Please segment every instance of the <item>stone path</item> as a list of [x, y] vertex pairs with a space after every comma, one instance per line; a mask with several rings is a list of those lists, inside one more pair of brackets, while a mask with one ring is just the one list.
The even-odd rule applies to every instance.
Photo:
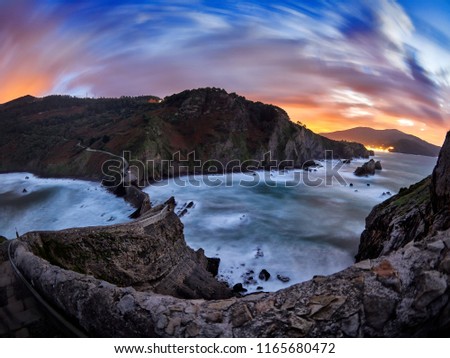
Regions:
[[62, 337], [66, 336], [53, 320], [44, 313], [35, 299], [23, 284], [17, 279], [8, 259], [7, 248], [8, 250], [8, 242], [0, 244], [0, 337]]

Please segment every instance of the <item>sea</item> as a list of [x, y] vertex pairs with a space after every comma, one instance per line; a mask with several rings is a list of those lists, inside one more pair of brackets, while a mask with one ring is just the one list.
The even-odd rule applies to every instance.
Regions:
[[[161, 204], [173, 195], [177, 203], [177, 213], [185, 212], [181, 218], [187, 244], [194, 249], [204, 248], [206, 256], [220, 258], [219, 278], [232, 285], [242, 283], [249, 293], [259, 291], [274, 291], [310, 279], [316, 275], [327, 275], [341, 270], [352, 264], [359, 245], [359, 239], [365, 225], [365, 219], [373, 207], [397, 193], [400, 188], [409, 186], [431, 174], [437, 158], [396, 153], [376, 152], [373, 159], [380, 160], [382, 167], [373, 177], [355, 177], [353, 171], [368, 159], [356, 159], [345, 165], [338, 160], [315, 161], [319, 166], [307, 170], [260, 171], [204, 176], [186, 176], [155, 183], [143, 189], [149, 194], [154, 205]], [[128, 216], [135, 210], [122, 199], [112, 195], [98, 183], [80, 180], [39, 178], [29, 173], [0, 174], [0, 234], [10, 239], [32, 230], [56, 230], [72, 227], [116, 224], [131, 221]], [[258, 277], [263, 268], [271, 275], [267, 281]]]

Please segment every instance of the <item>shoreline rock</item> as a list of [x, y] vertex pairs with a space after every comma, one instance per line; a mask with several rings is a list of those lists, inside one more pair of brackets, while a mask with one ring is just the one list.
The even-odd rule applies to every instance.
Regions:
[[31, 232], [21, 236], [20, 240], [31, 252], [52, 264], [64, 269], [94, 276], [110, 283], [123, 287], [133, 287], [140, 291], [149, 291], [184, 298], [195, 298], [214, 299], [232, 297], [231, 292], [224, 283], [218, 282], [210, 272], [218, 269], [218, 262], [214, 262], [217, 267], [212, 267], [213, 259], [208, 259], [201, 249], [195, 252], [186, 245], [183, 233], [183, 226], [173, 211], [174, 203], [173, 197], [164, 204], [149, 211], [134, 222], [109, 226], [69, 229], [58, 231], [47, 231]]
[[355, 176], [365, 176], [374, 175], [376, 171], [377, 170], [381, 170], [381, 165], [380, 161], [375, 162], [375, 160], [374, 159], [370, 159], [370, 160], [359, 167], [358, 166], [354, 172]]

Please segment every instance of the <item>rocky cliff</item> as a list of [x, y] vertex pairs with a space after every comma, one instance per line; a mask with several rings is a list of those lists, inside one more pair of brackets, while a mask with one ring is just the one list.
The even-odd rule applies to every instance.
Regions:
[[[335, 156], [345, 158], [362, 156], [367, 157], [368, 153], [362, 145], [356, 143], [338, 142], [317, 135], [300, 125], [291, 122], [285, 112], [277, 107], [247, 100], [243, 97], [213, 88], [186, 91], [167, 97], [160, 104], [148, 97], [125, 97], [117, 99], [84, 99], [65, 96], [51, 96], [43, 98], [28, 97], [24, 100], [7, 103], [0, 108], [0, 171], [29, 171], [46, 176], [70, 176], [96, 178], [102, 178], [102, 164], [108, 160], [116, 160], [125, 151], [130, 151], [130, 166], [139, 180], [155, 178], [194, 170], [194, 158], [202, 161], [217, 160], [224, 165], [232, 161], [256, 160], [265, 162], [261, 165], [269, 165], [267, 152], [271, 152], [272, 160], [292, 160], [296, 166], [301, 166], [305, 160], [323, 158], [325, 150], [333, 150]], [[174, 159], [174, 172], [169, 171], [162, 162]], [[152, 161], [155, 165], [146, 165], [147, 161]], [[174, 153], [179, 153], [179, 157], [173, 158]]]
[[199, 298], [214, 299], [231, 297], [231, 291], [226, 285], [215, 280], [212, 274], [207, 271], [208, 260], [201, 249], [195, 252], [185, 244], [183, 232], [183, 225], [173, 211], [175, 204], [172, 198], [166, 204], [153, 208], [131, 224], [102, 227], [94, 227], [47, 232], [43, 231], [27, 233], [21, 237], [22, 243], [32, 252], [45, 260], [52, 265], [83, 274], [90, 275], [121, 287], [132, 287], [140, 291], [148, 291], [185, 298]]
[[[63, 231], [61, 235], [67, 235], [76, 248], [70, 255], [55, 251], [41, 234], [30, 234], [13, 243], [14, 260], [23, 273], [52, 304], [58, 307], [92, 336], [109, 337], [403, 337], [446, 336], [450, 333], [450, 230], [447, 226], [449, 213], [446, 199], [449, 192], [449, 136], [448, 136], [432, 176], [402, 192], [375, 208], [367, 220], [367, 227], [362, 239], [357, 263], [342, 271], [328, 276], [317, 276], [310, 280], [273, 293], [261, 293], [219, 300], [185, 299], [156, 293], [158, 286], [127, 281], [129, 276], [111, 275], [97, 267], [90, 246], [95, 244], [89, 237], [91, 229], [87, 228], [72, 232]], [[157, 226], [152, 217], [166, 214], [153, 211], [134, 223], [121, 225], [122, 240], [127, 240], [127, 231], [134, 235], [142, 230], [157, 242], [159, 236], [171, 246], [170, 237], [165, 237], [165, 232], [179, 232], [178, 218], [174, 216]], [[126, 251], [138, 262], [142, 262], [140, 250], [126, 250], [114, 239], [116, 227], [110, 230], [102, 229], [109, 239], [99, 239], [106, 257], [103, 261], [115, 272], [127, 264]], [[186, 250], [182, 245], [166, 251], [148, 266], [137, 268], [155, 276], [155, 267]], [[79, 237], [86, 237], [86, 247], [81, 250]], [[125, 277], [125, 281], [116, 282], [116, 276]], [[171, 280], [176, 286], [181, 280]], [[99, 235], [95, 228], [91, 235]], [[82, 254], [78, 261], [78, 251]], [[121, 287], [130, 284], [135, 286]]]
[[360, 260], [370, 258], [375, 258], [381, 255], [387, 254], [403, 246], [411, 241], [419, 241], [427, 236], [435, 234], [439, 230], [447, 230], [450, 226], [450, 138], [449, 131], [439, 156], [437, 164], [431, 176], [407, 188], [400, 189], [399, 194], [374, 207], [372, 211], [366, 219], [366, 228], [362, 234], [358, 253], [355, 259]]
[[444, 145], [439, 155], [438, 161], [431, 178], [431, 199], [433, 210], [436, 216], [435, 220], [437, 228], [446, 229], [450, 227], [450, 132], [448, 132], [445, 141]]

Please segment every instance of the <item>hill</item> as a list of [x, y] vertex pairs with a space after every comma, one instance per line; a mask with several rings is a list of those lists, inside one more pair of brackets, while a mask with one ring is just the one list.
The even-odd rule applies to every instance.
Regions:
[[[121, 156], [124, 151], [129, 151], [132, 159], [156, 162], [154, 170], [148, 165], [137, 173], [140, 181], [146, 174], [149, 180], [194, 171], [193, 151], [196, 160], [209, 161], [209, 166], [240, 160], [263, 160], [262, 166], [270, 165], [266, 153], [271, 152], [271, 159], [276, 161], [291, 160], [299, 168], [306, 160], [323, 158], [325, 150], [333, 150], [335, 156], [345, 158], [368, 155], [368, 151], [359, 143], [337, 142], [318, 135], [300, 125], [291, 122], [286, 112], [277, 107], [247, 100], [236, 94], [213, 88], [205, 88], [194, 90], [188, 90], [159, 100], [156, 96], [89, 99], [66, 96], [50, 96], [43, 98], [26, 97], [26, 100], [16, 100], [0, 106], [0, 171], [29, 171], [46, 176], [69, 176], [93, 178], [100, 178], [102, 163], [112, 157], [104, 152], [94, 152], [93, 150], [109, 152]], [[175, 169], [170, 171], [163, 162], [174, 159], [173, 154], [179, 152], [179, 157], [172, 162]]]
[[402, 153], [437, 157], [439, 153], [440, 147], [429, 143], [417, 137], [400, 131], [395, 129], [377, 130], [366, 127], [357, 127], [351, 129], [327, 133], [321, 133], [321, 135], [334, 140], [343, 140], [360, 142], [372, 147], [381, 147], [386, 148], [393, 147], [390, 151]]

